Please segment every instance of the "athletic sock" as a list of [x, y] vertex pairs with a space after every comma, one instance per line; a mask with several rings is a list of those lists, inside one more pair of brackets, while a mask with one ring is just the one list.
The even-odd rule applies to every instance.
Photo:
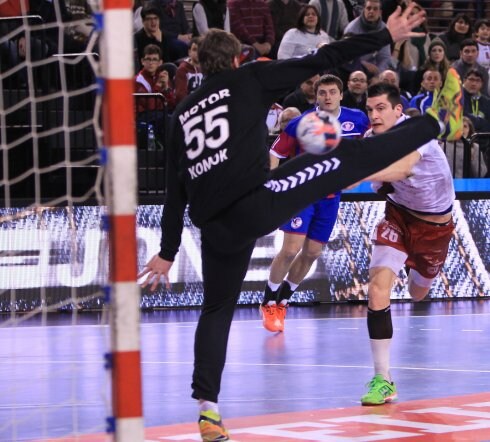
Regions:
[[[277, 291], [280, 285], [281, 284], [276, 284], [269, 281], [266, 285], [265, 287], [263, 300], [261, 304], [262, 306], [269, 305], [275, 305], [276, 301]], [[275, 290], [270, 286], [276, 286]]]
[[381, 374], [385, 380], [391, 382], [390, 365], [390, 347], [392, 339], [370, 339], [371, 348], [374, 365], [374, 374]]
[[299, 284], [294, 283], [287, 279], [285, 279], [285, 283], [286, 282], [289, 284], [290, 288], [293, 292], [298, 288]]
[[209, 411], [209, 410], [214, 412], [217, 414], [219, 414], [219, 409], [218, 404], [213, 402], [200, 399], [199, 402], [199, 410], [200, 412], [205, 411]]
[[369, 334], [372, 354], [374, 365], [375, 374], [381, 374], [386, 380], [391, 382], [390, 367], [390, 347], [393, 334], [393, 329], [391, 315], [391, 308], [389, 306], [380, 310], [373, 310], [368, 307], [367, 319], [367, 323]]
[[[295, 289], [299, 286], [296, 284], [292, 283], [286, 279], [283, 282], [277, 293], [276, 301], [278, 304], [285, 305], [289, 302], [289, 300], [293, 294]], [[294, 289], [291, 287], [294, 286]]]
[[282, 283], [273, 283], [272, 281], [268, 280], [267, 284], [269, 288], [270, 288], [272, 292], [276, 292], [279, 288], [281, 284]]

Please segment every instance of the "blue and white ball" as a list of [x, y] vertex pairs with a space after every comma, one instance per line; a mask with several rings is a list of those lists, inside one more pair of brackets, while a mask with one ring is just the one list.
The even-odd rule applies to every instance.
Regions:
[[324, 111], [311, 112], [302, 117], [297, 126], [296, 135], [301, 148], [306, 152], [318, 155], [328, 153], [337, 147], [341, 139], [342, 131], [341, 126], [337, 119], [332, 115]]

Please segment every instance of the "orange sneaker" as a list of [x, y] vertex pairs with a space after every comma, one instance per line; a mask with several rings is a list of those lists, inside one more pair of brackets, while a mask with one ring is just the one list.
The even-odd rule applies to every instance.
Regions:
[[278, 331], [284, 331], [285, 326], [284, 323], [287, 311], [288, 305], [288, 304], [282, 305], [284, 304], [278, 304], [276, 310], [276, 315], [278, 322]]
[[271, 305], [260, 305], [259, 310], [262, 316], [263, 324], [265, 329], [271, 332], [275, 332], [279, 331], [279, 324], [277, 316], [277, 307], [276, 303]]

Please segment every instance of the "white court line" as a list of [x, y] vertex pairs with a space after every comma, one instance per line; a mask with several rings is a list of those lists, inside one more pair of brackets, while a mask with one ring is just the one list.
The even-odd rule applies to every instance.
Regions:
[[[426, 315], [393, 315], [392, 318], [396, 321], [409, 318], [425, 319], [436, 318], [475, 317], [483, 317], [490, 316], [490, 313], [465, 313], [463, 314], [452, 314], [436, 315], [432, 314]], [[100, 327], [107, 328], [109, 324], [86, 324], [64, 325], [52, 325], [54, 324], [40, 326], [36, 326], [20, 324], [22, 326], [16, 326], [17, 329], [46, 329], [46, 327], [67, 328], [85, 328], [96, 328]], [[318, 321], [330, 321], [353, 320], [366, 320], [365, 316], [359, 317], [349, 317], [327, 318], [287, 318], [288, 323], [294, 322], [305, 321], [311, 322]], [[146, 328], [158, 326], [181, 326], [184, 324], [197, 324], [197, 321], [184, 321], [174, 322], [161, 322], [143, 323], [139, 326], [142, 328]], [[232, 324], [247, 324], [257, 322], [262, 323], [261, 319], [251, 320], [233, 320]], [[15, 330], [14, 328], [0, 327], [0, 333], [4, 330]]]
[[482, 332], [485, 330], [479, 329], [463, 329], [460, 331], [465, 332]]
[[[290, 363], [254, 363], [232, 362], [227, 362], [226, 366], [245, 367], [277, 367], [316, 368], [326, 368], [337, 369], [341, 368], [362, 369], [367, 369], [372, 370], [372, 365], [355, 365], [333, 364], [312, 364]], [[474, 369], [443, 368], [421, 367], [393, 366], [390, 368], [398, 370], [417, 371], [440, 372], [477, 374], [490, 373], [490, 369], [484, 369], [480, 370]], [[62, 365], [63, 364], [100, 364], [102, 360], [97, 360], [89, 361], [85, 360], [75, 361], [21, 361], [17, 360], [13, 362], [4, 362], [0, 361], [0, 365], [25, 365], [52, 364]], [[142, 361], [142, 365], [187, 365], [191, 366], [195, 363], [192, 361]]]

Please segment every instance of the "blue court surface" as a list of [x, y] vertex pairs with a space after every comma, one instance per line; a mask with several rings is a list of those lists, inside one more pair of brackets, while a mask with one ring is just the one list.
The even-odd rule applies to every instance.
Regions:
[[[361, 407], [359, 400], [373, 373], [365, 318], [366, 304], [327, 304], [305, 307], [293, 306], [289, 309], [284, 333], [271, 334], [262, 328], [257, 307], [239, 307], [231, 331], [227, 360], [220, 397], [220, 410], [234, 440], [278, 441], [282, 440], [341, 441], [407, 440], [440, 441], [459, 440], [480, 441], [490, 440], [490, 300], [402, 303], [393, 303], [394, 338], [392, 348], [392, 374], [398, 388], [398, 404], [378, 407]], [[3, 384], [0, 400], [0, 441], [28, 440], [105, 441], [105, 418], [110, 415], [110, 382], [104, 367], [104, 356], [109, 340], [108, 331], [101, 314], [82, 313], [75, 316], [68, 314], [49, 314], [41, 327], [39, 318], [26, 321], [17, 327], [0, 329], [0, 374]], [[197, 440], [197, 407], [190, 395], [193, 353], [193, 338], [199, 309], [165, 310], [143, 313], [141, 329], [145, 423], [148, 441], [175, 440]], [[75, 433], [78, 437], [62, 437]]]

